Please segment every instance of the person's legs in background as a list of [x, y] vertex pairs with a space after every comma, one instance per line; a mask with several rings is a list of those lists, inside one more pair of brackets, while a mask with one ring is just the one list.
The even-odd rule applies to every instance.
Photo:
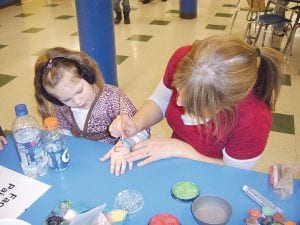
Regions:
[[[116, 24], [119, 24], [122, 19], [122, 11], [120, 5], [120, 1], [122, 0], [113, 0], [113, 8], [116, 14], [116, 16], [114, 20], [115, 25]], [[123, 3], [124, 5], [124, 0]]]
[[130, 10], [130, 5], [129, 0], [123, 0], [122, 4], [123, 6], [124, 23], [125, 24], [130, 24], [130, 16], [129, 18]]

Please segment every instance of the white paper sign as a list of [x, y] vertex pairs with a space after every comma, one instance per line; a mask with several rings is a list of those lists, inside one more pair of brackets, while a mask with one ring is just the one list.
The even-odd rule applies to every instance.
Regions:
[[25, 210], [31, 206], [33, 202], [34, 202], [48, 190], [51, 186], [34, 179], [21, 174], [0, 165], [0, 218], [16, 218], [22, 214]]

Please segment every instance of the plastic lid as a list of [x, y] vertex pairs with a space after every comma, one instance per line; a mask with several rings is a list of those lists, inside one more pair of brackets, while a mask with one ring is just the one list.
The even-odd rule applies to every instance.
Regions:
[[58, 127], [58, 122], [56, 117], [46, 117], [48, 118], [44, 119], [44, 124], [46, 128], [46, 129], [50, 130], [55, 129]]
[[115, 198], [115, 208], [120, 209], [126, 210], [129, 213], [134, 213], [139, 211], [139, 210], [143, 208], [144, 202], [143, 196], [138, 191], [134, 190], [125, 190], [123, 191], [118, 193], [116, 197]]
[[27, 107], [25, 104], [19, 104], [15, 106], [15, 112], [16, 116], [23, 116], [28, 114]]
[[185, 202], [191, 201], [197, 197], [198, 197], [200, 192], [199, 188], [196, 183], [190, 182], [178, 182], [172, 186], [171, 193], [172, 197], [177, 200]]
[[154, 215], [150, 220], [148, 224], [149, 225], [164, 225], [166, 224], [179, 225], [181, 224], [179, 220], [173, 215], [168, 213], [161, 213]]

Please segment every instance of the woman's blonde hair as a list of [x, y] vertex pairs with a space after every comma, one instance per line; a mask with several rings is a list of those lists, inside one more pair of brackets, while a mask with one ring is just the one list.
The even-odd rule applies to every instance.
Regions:
[[[209, 116], [212, 120], [214, 125], [215, 133], [219, 137], [228, 132], [235, 123], [235, 106], [248, 96], [252, 89], [255, 95], [264, 102], [273, 111], [280, 89], [280, 79], [283, 63], [283, 57], [281, 53], [270, 48], [256, 48], [245, 43], [242, 39], [236, 37], [224, 36], [213, 36], [200, 41], [195, 41], [190, 52], [180, 61], [177, 67], [172, 85], [180, 91], [183, 104], [187, 113], [200, 120], [205, 121], [205, 117]], [[225, 120], [220, 120], [220, 115], [225, 116]]]
[[97, 64], [94, 60], [84, 53], [78, 51], [74, 51], [61, 47], [55, 47], [46, 50], [39, 56], [35, 64], [35, 75], [34, 79], [35, 93], [35, 97], [38, 104], [38, 110], [42, 117], [45, 118], [53, 115], [55, 105], [64, 105], [59, 100], [52, 96], [46, 91], [45, 86], [54, 87], [61, 80], [64, 75], [66, 71], [70, 71], [74, 76], [74, 78], [80, 78], [84, 79], [89, 83], [94, 86], [96, 90], [102, 92], [104, 85], [104, 80], [101, 72]]

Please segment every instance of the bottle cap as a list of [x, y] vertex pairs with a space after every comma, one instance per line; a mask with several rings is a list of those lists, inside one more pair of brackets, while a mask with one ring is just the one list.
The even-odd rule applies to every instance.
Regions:
[[118, 193], [115, 199], [115, 208], [125, 210], [130, 214], [131, 213], [135, 213], [139, 211], [143, 207], [144, 203], [143, 196], [138, 191], [134, 190], [125, 190], [119, 193]]
[[57, 128], [58, 126], [58, 122], [56, 117], [48, 117], [44, 120], [44, 124], [47, 130], [52, 130]]
[[177, 200], [184, 202], [188, 202], [193, 200], [197, 197], [198, 197], [200, 192], [199, 188], [196, 183], [190, 182], [178, 182], [172, 186], [171, 193], [172, 197]]
[[19, 104], [15, 106], [15, 110], [16, 116], [23, 116], [28, 114], [27, 108], [25, 104]]

